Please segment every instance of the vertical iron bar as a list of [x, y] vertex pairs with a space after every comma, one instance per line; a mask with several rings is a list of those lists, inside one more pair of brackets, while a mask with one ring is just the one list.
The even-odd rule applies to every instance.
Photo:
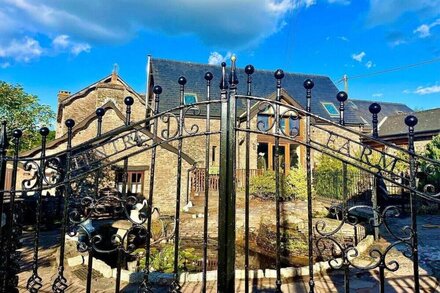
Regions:
[[[91, 239], [88, 239], [89, 243], [88, 244], [88, 263], [87, 268], [86, 289], [86, 293], [90, 293], [91, 291], [92, 276], [93, 266], [93, 253], [94, 255], [93, 247], [91, 244]], [[102, 108], [98, 108], [95, 113], [96, 113], [97, 117], [97, 133], [96, 137], [100, 137], [102, 134], [102, 120], [105, 113], [105, 110]], [[98, 199], [99, 195], [99, 180], [101, 176], [102, 171], [100, 166], [97, 171], [96, 171], [94, 183], [95, 199]]]
[[[4, 203], [4, 198], [6, 182], [6, 175], [7, 161], [6, 157], [7, 149], [9, 145], [7, 136], [6, 121], [2, 121], [2, 124], [0, 132], [0, 251], [4, 251], [3, 248], [3, 235], [4, 229], [1, 225], [1, 216], [3, 215]], [[5, 266], [4, 268], [5, 258], [4, 260], [5, 255], [1, 253], [0, 258], [0, 290], [3, 291], [3, 284], [4, 274]]]
[[[119, 293], [120, 289], [121, 273], [124, 250], [123, 243], [118, 243], [117, 256], [116, 279], [115, 293]], [[123, 172], [122, 193], [122, 201], [125, 203], [127, 199], [128, 187], [127, 185], [128, 181], [128, 157], [125, 157], [123, 161], [123, 168], [124, 174]], [[126, 126], [130, 125], [131, 121], [131, 107], [134, 103], [134, 99], [130, 96], [126, 96], [124, 100], [124, 104], [126, 105], [126, 111], [125, 124]]]
[[42, 139], [41, 145], [40, 164], [38, 171], [38, 190], [36, 193], [37, 197], [36, 208], [36, 219], [34, 239], [34, 244], [33, 267], [33, 272], [31, 276], [27, 282], [27, 289], [31, 292], [37, 292], [42, 287], [41, 278], [38, 274], [38, 259], [39, 247], [40, 227], [41, 223], [42, 195], [43, 184], [45, 176], [46, 176], [45, 171], [46, 142], [49, 130], [46, 126], [40, 129], [41, 140]]
[[[379, 228], [378, 201], [378, 183], [379, 177], [375, 174], [373, 178], [372, 199], [372, 204], [374, 216], [374, 236], [375, 240], [379, 239]], [[372, 134], [373, 138], [378, 138], [378, 114], [381, 110], [381, 106], [377, 103], [372, 103], [369, 107], [369, 111], [372, 115]]]
[[[279, 137], [277, 136], [275, 138], [275, 154], [274, 163], [275, 169], [276, 191], [276, 256], [276, 292], [281, 292], [281, 229], [280, 220], [281, 216], [280, 201], [281, 192], [280, 179], [279, 168], [280, 170], [279, 153]], [[281, 81], [284, 76], [284, 72], [280, 69], [279, 69], [273, 74], [276, 79], [276, 97], [275, 116], [274, 114], [275, 122], [275, 133], [280, 135], [280, 125], [282, 117], [280, 117], [280, 107], [279, 102], [281, 102]]]
[[75, 125], [75, 121], [72, 119], [68, 119], [64, 122], [68, 129], [67, 132], [67, 140], [66, 161], [65, 165], [64, 192], [65, 192], [64, 199], [63, 214], [61, 230], [60, 241], [60, 250], [59, 259], [58, 274], [54, 281], [52, 285], [52, 291], [58, 293], [63, 293], [68, 287], [66, 278], [64, 276], [64, 263], [65, 241], [65, 235], [67, 230], [67, 226], [69, 222], [69, 218], [68, 214], [69, 204], [70, 197], [72, 192], [70, 179], [71, 175], [71, 159], [72, 139], [73, 135], [72, 130]]
[[[246, 150], [246, 159], [245, 189], [245, 293], [249, 293], [249, 204], [250, 192], [249, 188], [250, 184], [250, 125], [250, 114], [251, 102], [248, 97], [246, 100], [246, 138], [246, 142], [245, 146]], [[252, 93], [252, 87], [251, 89], [252, 82], [252, 78], [251, 76], [254, 72], [254, 67], [251, 65], [247, 65], [245, 68], [245, 72], [247, 75], [247, 94], [249, 97]]]
[[153, 145], [151, 157], [150, 170], [149, 190], [149, 194], [147, 204], [147, 229], [145, 251], [145, 264], [143, 280], [139, 288], [139, 292], [146, 293], [151, 293], [152, 291], [151, 284], [149, 280], [150, 266], [151, 244], [152, 210], [154, 190], [155, 169], [156, 157], [156, 152], [157, 148], [156, 144], [158, 129], [158, 125], [159, 119], [157, 116], [159, 112], [159, 96], [162, 92], [162, 88], [157, 85], [153, 89], [154, 97], [155, 101], [154, 106], [154, 111], [153, 115], [157, 117], [154, 118], [153, 133]]
[[385, 267], [384, 263], [385, 261], [385, 257], [382, 257], [381, 262], [381, 264], [379, 266], [379, 273], [380, 289], [379, 293], [385, 293], [385, 270], [384, 272]]
[[[209, 205], [209, 178], [210, 146], [210, 104], [208, 103], [206, 106], [206, 126], [205, 145], [206, 149], [205, 158], [205, 172], [204, 209], [204, 215], [203, 238], [203, 273], [202, 288], [202, 292], [206, 292], [206, 275], [207, 271], [208, 251], [208, 227]], [[207, 72], [204, 77], [206, 81], [207, 89], [207, 102], [211, 101], [210, 92], [211, 81], [213, 77], [212, 72]]]
[[411, 247], [412, 247], [413, 266], [414, 274], [414, 289], [416, 293], [420, 292], [419, 277], [419, 270], [418, 247], [417, 217], [418, 202], [418, 198], [414, 191], [417, 188], [416, 183], [416, 164], [414, 142], [414, 126], [417, 125], [418, 119], [414, 116], [410, 115], [405, 118], [405, 123], [408, 127], [408, 146], [410, 169], [410, 209], [411, 213], [412, 243]]
[[314, 260], [313, 255], [313, 228], [312, 193], [312, 181], [311, 158], [311, 149], [310, 145], [311, 141], [311, 101], [311, 91], [314, 86], [314, 82], [310, 79], [304, 80], [304, 87], [306, 90], [306, 97], [307, 101], [306, 108], [306, 158], [307, 180], [307, 191], [308, 213], [308, 239], [309, 273], [310, 278], [309, 283], [310, 293], [314, 293], [315, 284], [314, 281], [314, 277], [313, 264]]
[[[223, 293], [235, 292], [235, 192], [235, 181], [234, 174], [236, 153], [235, 152], [235, 125], [236, 105], [235, 96], [236, 85], [238, 82], [235, 75], [231, 73], [231, 90], [227, 93], [226, 63], [222, 62], [222, 76], [220, 85], [221, 93], [221, 120], [220, 151], [221, 155], [220, 164], [219, 204], [218, 239], [218, 274], [217, 283], [218, 292]], [[232, 59], [232, 69], [235, 73], [235, 57]]]
[[180, 87], [180, 105], [181, 107], [179, 111], [178, 141], [178, 153], [177, 164], [176, 197], [175, 220], [174, 250], [174, 257], [173, 272], [174, 278], [171, 290], [173, 292], [181, 292], [181, 288], [179, 282], [179, 269], [178, 265], [179, 251], [179, 245], [180, 241], [179, 237], [180, 227], [180, 211], [181, 189], [181, 185], [182, 153], [183, 141], [184, 115], [184, 88], [187, 81], [185, 77], [181, 76], [178, 80]]
[[6, 244], [3, 250], [6, 255], [5, 268], [5, 277], [3, 280], [3, 292], [7, 293], [12, 292], [17, 292], [18, 278], [16, 275], [19, 271], [17, 249], [17, 243], [15, 227], [15, 209], [16, 187], [18, 165], [19, 157], [18, 159], [20, 144], [20, 139], [22, 135], [22, 131], [16, 128], [11, 135], [14, 137], [14, 148], [13, 163], [11, 183], [8, 213], [6, 217]]
[[[348, 218], [348, 204], [347, 199], [348, 201], [347, 194], [348, 190], [347, 189], [347, 164], [344, 162], [342, 162], [342, 191], [343, 207], [343, 211], [342, 220], [344, 221], [346, 216]], [[345, 126], [345, 120], [344, 113], [345, 109], [344, 104], [348, 97], [347, 93], [341, 90], [336, 97], [340, 104], [339, 109], [339, 115], [340, 113], [339, 122], [340, 125]], [[345, 293], [349, 293], [350, 287], [349, 272], [350, 274], [349, 267], [349, 262], [344, 260], [344, 283]], [[356, 230], [356, 225], [354, 225], [354, 229]]]

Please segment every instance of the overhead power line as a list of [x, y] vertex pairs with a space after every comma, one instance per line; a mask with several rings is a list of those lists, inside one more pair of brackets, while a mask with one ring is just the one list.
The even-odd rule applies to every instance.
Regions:
[[[349, 80], [357, 79], [362, 78], [369, 77], [386, 73], [398, 71], [414, 67], [420, 66], [437, 62], [440, 62], [440, 57], [439, 57], [415, 63], [401, 66], [382, 70], [374, 72], [363, 74], [351, 76], [348, 77]], [[339, 83], [345, 80], [343, 79], [342, 79], [337, 82]]]

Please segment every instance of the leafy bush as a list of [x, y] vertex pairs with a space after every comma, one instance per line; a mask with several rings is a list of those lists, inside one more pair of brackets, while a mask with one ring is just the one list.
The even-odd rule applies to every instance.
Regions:
[[[150, 265], [153, 270], [162, 272], [167, 273], [173, 273], [174, 257], [174, 244], [167, 244], [159, 249], [155, 248], [151, 249], [150, 261]], [[179, 250], [178, 265], [179, 270], [192, 271], [196, 271], [197, 267], [196, 262], [200, 259], [199, 255], [195, 254], [195, 248], [188, 248]], [[145, 268], [145, 258], [141, 258], [139, 266], [141, 269]], [[141, 250], [137, 250], [138, 254]]]
[[293, 197], [297, 200], [306, 200], [307, 198], [307, 173], [305, 169], [299, 168], [292, 168], [289, 172], [288, 176], [287, 177], [287, 184], [289, 185], [289, 189], [291, 189]]
[[[313, 182], [316, 193], [319, 196], [336, 199], [343, 199], [343, 180], [342, 171], [343, 165], [341, 161], [337, 159], [324, 154], [322, 154], [318, 161], [317, 165], [314, 170]], [[347, 190], [349, 194], [347, 196], [353, 195], [359, 190], [363, 190], [362, 185], [369, 185], [369, 176], [362, 175], [360, 170], [350, 165], [347, 165]]]
[[[256, 197], [264, 199], [275, 199], [276, 195], [276, 180], [275, 172], [271, 170], [266, 170], [260, 175], [255, 176], [250, 178], [250, 194]], [[293, 191], [290, 186], [287, 182], [285, 178], [284, 174], [280, 173], [281, 200], [290, 200], [292, 197]]]
[[[422, 165], [422, 170], [427, 174], [427, 178], [421, 181], [427, 181], [425, 182], [421, 182], [421, 185], [432, 184], [436, 187], [437, 193], [440, 187], [440, 167], [439, 167], [426, 163]], [[426, 149], [424, 155], [429, 158], [440, 162], [440, 134], [433, 138], [431, 142], [426, 145]]]

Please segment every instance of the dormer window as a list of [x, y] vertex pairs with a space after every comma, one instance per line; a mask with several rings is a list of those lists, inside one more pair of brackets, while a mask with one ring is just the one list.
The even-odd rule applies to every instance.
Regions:
[[333, 103], [329, 102], [323, 102], [322, 104], [327, 112], [331, 117], [334, 117], [339, 116], [339, 112], [335, 105]]
[[194, 93], [185, 93], [184, 98], [184, 103], [185, 105], [189, 105], [197, 103], [197, 95]]

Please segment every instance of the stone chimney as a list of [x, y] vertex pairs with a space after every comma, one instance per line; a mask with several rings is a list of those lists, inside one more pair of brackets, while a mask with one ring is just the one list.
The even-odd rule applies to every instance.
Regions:
[[58, 96], [58, 103], [60, 103], [67, 99], [71, 94], [71, 92], [69, 91], [64, 90], [60, 90], [58, 93], [57, 98]]
[[118, 64], [115, 63], [114, 66], [111, 77], [111, 83], [116, 83], [118, 78], [118, 72], [119, 68]]

